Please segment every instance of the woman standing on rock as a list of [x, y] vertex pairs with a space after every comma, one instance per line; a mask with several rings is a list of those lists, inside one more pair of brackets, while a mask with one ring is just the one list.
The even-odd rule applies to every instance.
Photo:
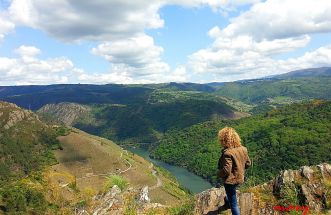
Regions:
[[218, 136], [220, 144], [223, 148], [221, 156], [218, 163], [218, 176], [223, 179], [225, 191], [226, 191], [227, 199], [233, 215], [239, 215], [240, 213], [237, 201], [236, 194], [236, 190], [238, 185], [244, 183], [244, 175], [245, 171], [251, 164], [246, 147], [242, 146], [240, 137], [234, 129], [230, 127], [226, 127], [219, 131]]

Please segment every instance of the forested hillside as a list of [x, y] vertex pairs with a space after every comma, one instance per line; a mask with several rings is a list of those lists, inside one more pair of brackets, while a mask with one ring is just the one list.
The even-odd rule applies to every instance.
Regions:
[[[172, 129], [181, 129], [197, 123], [219, 118], [234, 118], [242, 116], [236, 109], [244, 110], [251, 107], [234, 100], [222, 98], [222, 97], [200, 92], [190, 91], [154, 90], [146, 99], [134, 104], [94, 104], [88, 106], [89, 110], [87, 114], [85, 114], [73, 121], [71, 125], [91, 133], [117, 141], [150, 142], [154, 142], [158, 140], [165, 131]], [[68, 118], [75, 116], [74, 109], [69, 107], [78, 107], [79, 105], [60, 103], [56, 105], [48, 105], [38, 111], [41, 115], [45, 117], [55, 114], [56, 119], [61, 119], [65, 115], [69, 115], [64, 113], [73, 113]], [[61, 114], [56, 117], [56, 113]]]
[[43, 193], [40, 188], [41, 186], [34, 186], [42, 183], [41, 170], [47, 166], [56, 163], [55, 158], [51, 150], [57, 149], [61, 146], [56, 138], [56, 133], [51, 129], [39, 120], [37, 116], [30, 111], [23, 110], [13, 104], [5, 102], [0, 102], [0, 192], [0, 212], [6, 212], [10, 214], [26, 214], [33, 210], [35, 214], [40, 214], [48, 207], [48, 203], [44, 197]]
[[331, 102], [316, 101], [308, 103], [291, 105], [262, 114], [238, 120], [232, 120], [212, 121], [198, 124], [182, 130], [167, 133], [153, 152], [154, 157], [170, 163], [182, 166], [214, 182], [216, 181], [216, 175], [217, 161], [220, 155], [220, 147], [217, 141], [217, 131], [225, 126], [233, 126], [241, 136], [243, 144], [248, 148], [250, 156], [253, 161], [253, 167], [249, 169], [248, 174], [251, 181], [258, 182], [267, 181], [276, 173], [280, 170], [292, 168], [296, 168], [303, 165], [308, 165], [331, 161], [331, 157], [329, 150], [331, 147]]
[[6, 101], [14, 103], [21, 107], [33, 110], [37, 110], [47, 104], [66, 102], [73, 102], [81, 104], [100, 104], [109, 103], [131, 104], [138, 103], [145, 100], [153, 89], [147, 86], [123, 85], [110, 84], [108, 85], [99, 85], [77, 84], [73, 84], [71, 85], [59, 85], [37, 86], [16, 86], [0, 87], [0, 99]]
[[0, 179], [4, 180], [8, 180], [13, 177], [22, 177], [34, 171], [38, 170], [50, 162], [54, 162], [55, 160], [50, 151], [59, 147], [59, 143], [56, 139], [56, 134], [50, 128], [40, 121], [36, 115], [29, 111], [23, 110], [17, 107], [16, 105], [4, 102], [0, 102], [0, 153], [1, 157], [0, 164]]
[[218, 91], [215, 91], [216, 94], [232, 98], [248, 103], [252, 103], [259, 104], [263, 103], [272, 104], [288, 104], [304, 100], [315, 99], [331, 99], [331, 76], [320, 77], [316, 77], [298, 77], [282, 79], [265, 79], [249, 81], [242, 81], [226, 83], [222, 86], [218, 87]]

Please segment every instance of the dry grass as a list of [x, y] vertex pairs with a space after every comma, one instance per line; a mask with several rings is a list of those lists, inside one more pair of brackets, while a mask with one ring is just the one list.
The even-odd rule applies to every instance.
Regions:
[[[69, 135], [60, 137], [59, 139], [63, 146], [63, 150], [58, 150], [55, 154], [60, 164], [53, 166], [51, 171], [61, 173], [66, 173], [72, 175], [75, 179], [75, 184], [78, 191], [88, 190], [92, 190], [97, 193], [103, 191], [103, 186], [106, 181], [106, 176], [118, 174], [125, 178], [128, 182], [130, 187], [137, 189], [140, 189], [145, 186], [154, 187], [157, 183], [157, 178], [152, 173], [153, 165], [139, 156], [127, 151], [110, 141], [102, 138], [91, 135], [76, 129], [74, 129]], [[172, 185], [171, 190], [166, 186], [170, 184], [170, 180], [160, 172], [157, 177], [166, 182], [160, 187], [150, 191], [150, 197], [153, 202], [169, 205], [174, 205], [179, 204], [186, 194], [177, 187]], [[172, 194], [181, 192], [184, 194], [179, 197]], [[66, 194], [69, 199], [70, 195]]]

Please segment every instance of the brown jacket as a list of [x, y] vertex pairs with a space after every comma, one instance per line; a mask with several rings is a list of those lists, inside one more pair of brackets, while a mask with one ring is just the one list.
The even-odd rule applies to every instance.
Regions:
[[245, 169], [247, 169], [251, 164], [251, 163], [246, 147], [242, 146], [235, 148], [230, 148], [224, 149], [218, 163], [218, 176], [221, 177], [226, 184], [240, 184], [244, 182], [244, 177]]

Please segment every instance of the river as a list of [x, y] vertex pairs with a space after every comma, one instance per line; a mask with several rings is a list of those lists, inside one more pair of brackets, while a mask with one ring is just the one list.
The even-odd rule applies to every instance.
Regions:
[[207, 181], [201, 177], [196, 175], [181, 167], [171, 165], [159, 160], [156, 160], [149, 157], [149, 153], [146, 149], [140, 148], [126, 147], [126, 149], [142, 157], [156, 165], [165, 168], [175, 176], [180, 184], [190, 190], [190, 191], [194, 193], [198, 193], [203, 191], [212, 187], [212, 185]]

